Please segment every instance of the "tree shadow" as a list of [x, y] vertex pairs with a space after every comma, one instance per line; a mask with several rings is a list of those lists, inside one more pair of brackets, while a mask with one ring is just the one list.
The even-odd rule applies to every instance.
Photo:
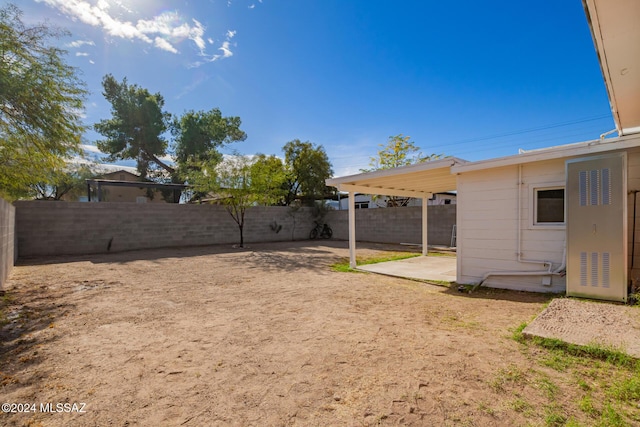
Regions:
[[[56, 320], [77, 308], [74, 304], [60, 303], [58, 298], [52, 299], [43, 289], [47, 286], [35, 287], [26, 285], [15, 287], [11, 290], [6, 291], [0, 303], [0, 370], [0, 386], [6, 394], [21, 388], [30, 386], [40, 381], [48, 375], [44, 365], [46, 361], [43, 354], [39, 350], [43, 345], [56, 341], [61, 336], [55, 332], [55, 324]], [[51, 333], [46, 332], [51, 329]]]

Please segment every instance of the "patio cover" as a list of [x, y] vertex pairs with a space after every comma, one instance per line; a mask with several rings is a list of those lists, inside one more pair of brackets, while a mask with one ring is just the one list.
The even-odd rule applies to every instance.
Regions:
[[356, 192], [366, 194], [422, 198], [422, 254], [427, 256], [427, 201], [433, 193], [456, 190], [456, 175], [452, 174], [451, 167], [455, 165], [467, 163], [467, 161], [453, 157], [448, 157], [443, 159], [425, 162], [412, 165], [330, 179], [326, 180], [326, 185], [335, 187], [340, 191], [349, 192], [349, 206], [348, 204], [350, 264], [352, 268], [356, 268], [355, 243], [355, 208], [354, 197]]

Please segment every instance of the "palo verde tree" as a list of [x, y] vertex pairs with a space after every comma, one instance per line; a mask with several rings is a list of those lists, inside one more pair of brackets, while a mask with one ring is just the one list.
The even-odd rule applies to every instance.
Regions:
[[276, 203], [283, 195], [284, 170], [279, 159], [274, 156], [257, 155], [253, 156], [234, 155], [225, 157], [224, 161], [209, 160], [202, 162], [197, 170], [192, 171], [192, 179], [195, 190], [213, 196], [213, 203], [222, 204], [238, 226], [240, 237], [239, 247], [244, 247], [244, 237], [245, 213], [249, 207], [257, 205], [270, 205]]
[[174, 168], [161, 161], [159, 157], [165, 155], [169, 144], [163, 136], [167, 129], [171, 114], [163, 111], [164, 99], [160, 93], [151, 94], [148, 90], [128, 83], [126, 77], [119, 83], [112, 75], [108, 74], [102, 79], [103, 94], [111, 106], [112, 118], [102, 120], [94, 125], [94, 129], [107, 139], [96, 142], [98, 147], [102, 152], [109, 154], [109, 161], [131, 159], [136, 160], [138, 171], [142, 177], [147, 177], [152, 170], [158, 166], [171, 174], [175, 172]]
[[[376, 157], [370, 157], [370, 169], [361, 169], [361, 172], [369, 172], [377, 170], [394, 168], [439, 159], [442, 155], [435, 154], [427, 155], [423, 155], [413, 141], [411, 141], [409, 136], [404, 136], [403, 134], [389, 137], [386, 144], [379, 144], [379, 149]], [[387, 201], [388, 205], [392, 207], [403, 206], [409, 199], [395, 196], [390, 196]]]
[[306, 205], [313, 206], [315, 200], [320, 199], [330, 193], [330, 188], [326, 186], [325, 181], [333, 175], [332, 166], [322, 145], [316, 145], [308, 141], [302, 143], [298, 138], [286, 143], [283, 149], [285, 156], [285, 165], [287, 173], [285, 205], [290, 206], [296, 199], [300, 199]]
[[265, 206], [277, 205], [281, 205], [286, 195], [285, 183], [287, 176], [284, 164], [280, 158], [274, 155], [257, 154], [253, 156], [250, 168], [251, 186], [256, 195], [255, 200], [257, 204]]
[[66, 63], [64, 59], [66, 52], [52, 45], [51, 41], [67, 34], [66, 32], [43, 24], [28, 26], [23, 23], [21, 10], [14, 5], [10, 4], [0, 8], [0, 195], [12, 199], [28, 194], [30, 184], [45, 178], [51, 171], [61, 167], [69, 157], [79, 152], [80, 137], [84, 129], [81, 123], [81, 115], [86, 92], [84, 84], [79, 78], [77, 70]]

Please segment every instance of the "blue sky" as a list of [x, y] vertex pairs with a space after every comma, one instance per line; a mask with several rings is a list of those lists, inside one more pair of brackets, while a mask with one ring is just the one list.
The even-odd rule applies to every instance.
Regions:
[[[244, 154], [260, 153], [281, 155], [281, 146], [295, 138], [323, 145], [334, 167], [335, 177], [359, 172], [390, 135], [407, 134], [426, 154], [437, 153], [475, 160], [514, 154], [518, 151], [593, 139], [614, 128], [602, 75], [580, 0], [525, 2], [509, 0], [443, 2], [439, 1], [283, 0], [20, 0], [17, 4], [25, 12], [24, 19], [29, 25], [45, 20], [72, 32], [58, 43], [68, 51], [67, 61], [78, 68], [91, 93], [87, 101], [86, 125], [110, 117], [110, 106], [102, 96], [101, 79], [107, 72], [165, 96], [165, 109], [176, 116], [187, 110], [208, 110], [218, 106], [224, 115], [241, 117], [248, 140], [228, 147]], [[88, 131], [86, 142], [93, 145], [100, 136]]]

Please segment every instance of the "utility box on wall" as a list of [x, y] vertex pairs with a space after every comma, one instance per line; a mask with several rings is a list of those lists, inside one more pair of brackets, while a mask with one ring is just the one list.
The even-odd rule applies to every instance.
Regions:
[[566, 164], [566, 216], [567, 250], [567, 295], [615, 301], [627, 301], [627, 160], [626, 153], [615, 154], [568, 160]]

